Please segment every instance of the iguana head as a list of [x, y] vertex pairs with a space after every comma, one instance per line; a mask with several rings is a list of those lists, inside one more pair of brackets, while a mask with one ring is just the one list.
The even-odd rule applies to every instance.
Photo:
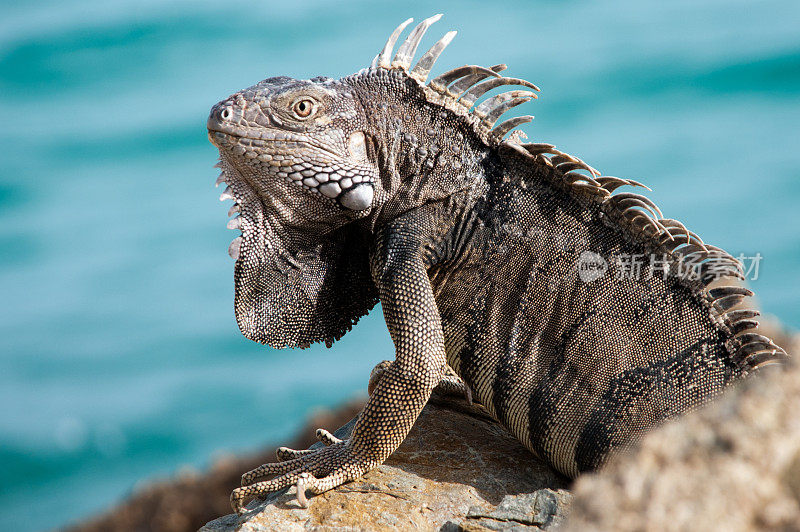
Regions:
[[[236, 317], [245, 336], [277, 347], [303, 345], [322, 340], [330, 342], [348, 330], [352, 322], [374, 305], [375, 297], [366, 262], [366, 254], [355, 252], [361, 246], [356, 229], [340, 229], [351, 221], [367, 215], [371, 207], [377, 170], [368, 157], [361, 111], [352, 91], [342, 84], [322, 77], [307, 82], [281, 77], [268, 79], [233, 95], [213, 107], [208, 120], [209, 138], [220, 150], [221, 180], [229, 185], [220, 199], [234, 199], [230, 228], [241, 229], [242, 235], [233, 241], [228, 251], [235, 260]], [[345, 247], [351, 248], [349, 257], [342, 256]]]
[[[532, 118], [512, 119], [492, 129], [502, 112], [533, 97], [529, 91], [512, 91], [497, 95], [472, 108], [477, 97], [500, 85], [521, 84], [536, 89], [530, 82], [498, 76], [504, 64], [488, 69], [476, 66], [459, 67], [425, 83], [433, 64], [456, 33], [450, 31], [411, 67], [412, 58], [426, 29], [439, 18], [439, 14], [420, 23], [393, 55], [394, 45], [411, 18], [396, 29], [370, 68], [337, 81], [325, 77], [299, 81], [286, 77], [270, 78], [236, 93], [214, 106], [208, 120], [209, 139], [220, 149], [221, 181], [229, 185], [220, 199], [234, 199], [229, 227], [243, 231], [228, 249], [235, 261], [236, 319], [246, 337], [278, 347], [336, 340], [376, 302], [376, 291], [368, 268], [366, 248], [357, 219], [374, 225], [398, 213], [469, 187], [480, 173], [476, 168], [487, 144], [497, 144], [515, 126]], [[495, 79], [477, 85], [489, 76]]]

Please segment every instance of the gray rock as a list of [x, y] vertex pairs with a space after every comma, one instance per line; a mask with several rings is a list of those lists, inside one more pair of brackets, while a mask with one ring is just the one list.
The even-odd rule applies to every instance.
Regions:
[[720, 400], [688, 416], [663, 426], [646, 436], [632, 452], [614, 460], [601, 472], [579, 478], [574, 485], [574, 504], [565, 529], [572, 531], [613, 530], [622, 531], [645, 530], [714, 530], [737, 531], [762, 530], [800, 530], [800, 365], [782, 372], [764, 373], [727, 392]]
[[[547, 488], [534, 491], [536, 492], [517, 495], [506, 495], [498, 506], [488, 511], [478, 506], [470, 507], [466, 517], [473, 519], [479, 519], [481, 525], [494, 530], [504, 530], [517, 529], [521, 525], [527, 525], [527, 529], [535, 528], [539, 529], [548, 528], [561, 522], [564, 517], [564, 508], [569, 507], [571, 496], [568, 491], [562, 490], [555, 491]], [[489, 523], [495, 521], [500, 523]]]
[[[538, 460], [478, 407], [440, 399], [429, 404], [400, 448], [382, 465], [359, 479], [312, 498], [308, 509], [301, 508], [295, 499], [294, 488], [271, 496], [264, 502], [250, 504], [251, 511], [241, 516], [229, 515], [211, 522], [200, 530], [204, 532], [295, 530], [378, 530], [388, 528], [434, 530], [527, 530], [551, 527], [561, 519], [569, 503], [569, 495], [564, 489], [568, 482]], [[346, 438], [353, 426], [353, 420], [335, 433], [339, 437]]]

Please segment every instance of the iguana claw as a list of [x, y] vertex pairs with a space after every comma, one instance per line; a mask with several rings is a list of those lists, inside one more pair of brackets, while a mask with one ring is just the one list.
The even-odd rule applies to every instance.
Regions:
[[298, 479], [296, 485], [296, 496], [299, 503], [303, 508], [308, 508], [308, 501], [305, 494], [306, 488], [308, 487], [310, 475], [307, 473], [302, 473]]

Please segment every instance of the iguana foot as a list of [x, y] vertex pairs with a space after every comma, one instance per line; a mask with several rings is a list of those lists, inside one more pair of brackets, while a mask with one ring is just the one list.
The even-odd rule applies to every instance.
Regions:
[[[450, 395], [463, 396], [469, 404], [473, 403], [472, 393], [469, 387], [455, 372], [450, 366], [447, 366], [444, 374], [439, 382], [434, 389], [434, 392]], [[370, 375], [368, 387], [368, 394], [371, 396], [374, 389], [382, 377], [384, 373], [393, 362], [386, 360], [376, 365], [373, 369]]]
[[[236, 513], [242, 513], [246, 503], [255, 498], [295, 485], [297, 489], [297, 501], [304, 507], [308, 506], [306, 490], [318, 494], [336, 487], [345, 482], [357, 478], [370, 469], [370, 465], [352, 455], [346, 441], [337, 438], [324, 429], [317, 429], [317, 438], [327, 446], [321, 449], [295, 450], [284, 447], [279, 448], [276, 453], [280, 462], [264, 464], [244, 474], [241, 481], [243, 486], [232, 491], [231, 498], [231, 506]], [[272, 475], [278, 475], [270, 480], [263, 480]]]

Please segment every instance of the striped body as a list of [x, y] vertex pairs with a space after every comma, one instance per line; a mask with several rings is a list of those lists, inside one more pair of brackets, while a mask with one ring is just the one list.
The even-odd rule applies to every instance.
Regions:
[[[651, 426], [711, 399], [743, 371], [732, 360], [702, 300], [677, 279], [641, 272], [641, 278], [619, 277], [613, 265], [601, 277], [585, 282], [579, 276], [580, 255], [587, 250], [607, 258], [645, 253], [642, 247], [631, 243], [621, 230], [602, 224], [598, 208], [589, 209], [567, 196], [553, 193], [547, 179], [530, 175], [487, 180], [480, 195], [464, 196], [427, 210], [426, 225], [436, 229], [425, 247], [434, 294], [442, 321], [448, 362], [472, 389], [474, 396], [531, 450], [570, 478], [601, 465], [612, 449], [629, 444]], [[505, 155], [512, 160], [519, 157], [512, 152]]]

